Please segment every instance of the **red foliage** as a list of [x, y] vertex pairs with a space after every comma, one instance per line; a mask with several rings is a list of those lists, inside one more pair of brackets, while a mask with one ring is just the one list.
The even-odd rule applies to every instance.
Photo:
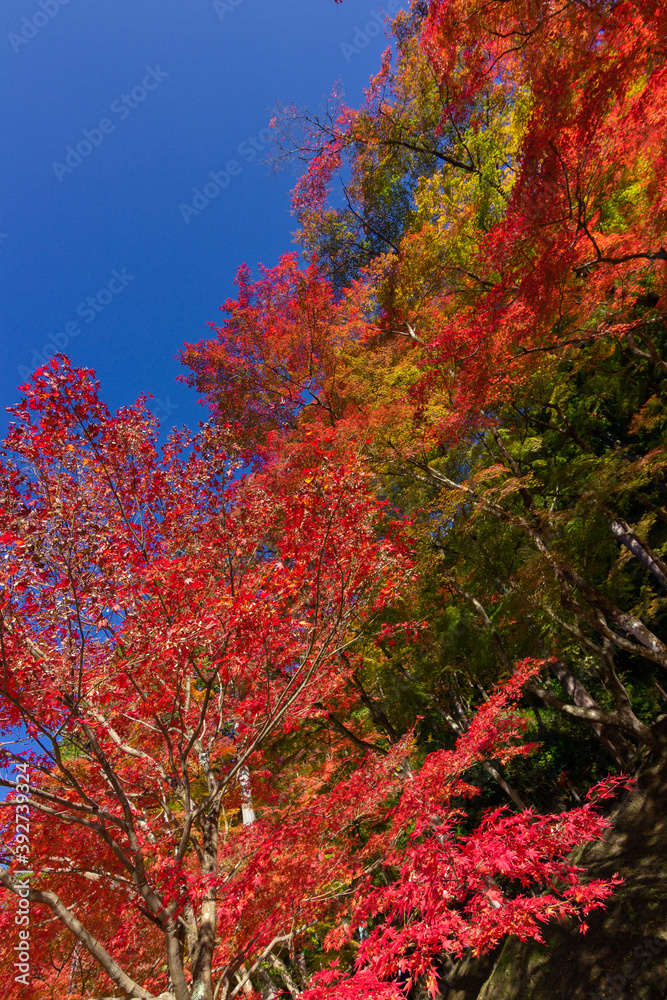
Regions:
[[[466, 800], [478, 794], [470, 771], [489, 757], [506, 761], [531, 749], [520, 744], [522, 721], [511, 709], [526, 679], [540, 664], [527, 663], [483, 706], [454, 750], [431, 753], [417, 769], [410, 736], [381, 752], [361, 740], [357, 754], [336, 738], [314, 753], [311, 723], [345, 709], [356, 654], [344, 652], [361, 634], [373, 635], [375, 616], [409, 583], [410, 563], [400, 533], [370, 494], [359, 462], [320, 454], [319, 464], [285, 477], [273, 471], [239, 480], [210, 428], [191, 440], [174, 435], [159, 457], [152, 424], [139, 404], [112, 417], [100, 401], [91, 374], [58, 361], [35, 375], [5, 446], [24, 467], [4, 461], [0, 526], [7, 548], [2, 571], [0, 724], [4, 734], [22, 729], [30, 741], [31, 987], [11, 987], [8, 996], [59, 997], [70, 974], [76, 974], [70, 934], [79, 939], [78, 966], [92, 988], [105, 992], [103, 969], [121, 989], [163, 990], [168, 967], [178, 999], [238, 971], [277, 939], [326, 917], [332, 923], [326, 947], [340, 949], [360, 924], [370, 928], [358, 951], [356, 974], [339, 977], [333, 966], [305, 995], [313, 997], [401, 996], [400, 983], [423, 977], [434, 990], [440, 953], [484, 952], [507, 933], [539, 937], [539, 925], [554, 915], [584, 914], [604, 900], [614, 881], [585, 884], [566, 856], [573, 846], [600, 835], [606, 824], [590, 805], [559, 816], [489, 812], [476, 828], [467, 829]], [[27, 861], [7, 809], [3, 826], [3, 950], [8, 961], [13, 939], [15, 872]], [[239, 806], [256, 810], [253, 823], [238, 824]], [[185, 955], [169, 946], [181, 933], [189, 944]], [[21, 759], [10, 743], [3, 751], [3, 764]], [[289, 741], [298, 748], [294, 761], [284, 760]]]
[[247, 456], [259, 445], [264, 444], [271, 430], [294, 428], [305, 408], [319, 409], [332, 419], [335, 402], [331, 378], [340, 341], [335, 324], [335, 304], [332, 291], [315, 262], [300, 271], [296, 254], [285, 254], [278, 265], [271, 269], [260, 266], [261, 279], [253, 283], [247, 265], [240, 266], [235, 282], [239, 289], [238, 299], [228, 300], [221, 308], [229, 317], [222, 327], [215, 327], [216, 339], [188, 345], [182, 353], [182, 358], [194, 371], [186, 380], [207, 395], [220, 422], [248, 449]]

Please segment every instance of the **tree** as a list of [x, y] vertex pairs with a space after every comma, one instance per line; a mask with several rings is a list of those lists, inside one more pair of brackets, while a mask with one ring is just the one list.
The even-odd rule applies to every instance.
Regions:
[[[58, 359], [33, 377], [4, 447], [2, 508], [3, 598], [0, 633], [3, 670], [0, 700], [3, 732], [15, 737], [3, 750], [4, 765], [21, 765], [20, 777], [1, 779], [7, 789], [24, 788], [29, 774], [30, 842], [13, 826], [14, 793], [3, 802], [3, 949], [9, 966], [16, 899], [24, 889], [29, 860], [31, 979], [9, 987], [17, 997], [71, 995], [100, 996], [109, 978], [122, 995], [145, 999], [160, 991], [177, 1000], [237, 996], [266, 961], [291, 993], [302, 991], [280, 956], [281, 946], [295, 947], [325, 916], [330, 926], [328, 946], [341, 949], [358, 921], [374, 925], [352, 971], [337, 986], [313, 985], [311, 995], [357, 996], [372, 983], [380, 995], [402, 996], [395, 974], [436, 982], [439, 951], [487, 950], [507, 931], [535, 936], [548, 916], [583, 913], [602, 902], [612, 885], [584, 882], [564, 857], [573, 845], [600, 834], [606, 824], [589, 805], [564, 816], [487, 814], [479, 828], [460, 834], [464, 799], [476, 793], [465, 774], [488, 755], [509, 759], [528, 750], [517, 742], [522, 723], [509, 708], [534, 665], [528, 663], [480, 712], [454, 750], [433, 753], [420, 765], [410, 733], [386, 742], [373, 725], [355, 719], [349, 688], [357, 688], [363, 643], [372, 642], [385, 606], [397, 603], [412, 574], [407, 550], [385, 507], [372, 497], [359, 461], [320, 450], [318, 462], [237, 479], [222, 434], [207, 426], [193, 440], [175, 433], [158, 457], [154, 424], [139, 404], [112, 417], [100, 401], [92, 375]], [[448, 889], [424, 898], [419, 921], [404, 921], [419, 883], [436, 878]], [[15, 750], [17, 730], [30, 749]]]
[[[345, 255], [351, 225], [357, 244], [368, 243], [367, 261], [349, 270], [344, 285], [364, 275], [372, 282], [384, 329], [412, 330], [429, 349], [421, 352], [424, 400], [433, 400], [432, 416], [447, 441], [483, 410], [494, 410], [520, 380], [529, 379], [539, 365], [541, 353], [604, 337], [642, 339], [645, 353], [658, 358], [650, 322], [633, 313], [635, 300], [658, 302], [664, 290], [664, 195], [661, 184], [665, 151], [665, 4], [575, 4], [566, 8], [518, 3], [467, 4], [444, 0], [427, 6], [418, 2], [395, 20], [396, 54], [393, 64], [389, 52], [359, 111], [340, 106], [323, 116], [294, 112], [286, 146], [308, 166], [295, 191], [295, 207], [302, 221], [302, 243], [335, 273], [338, 253]], [[327, 204], [328, 190], [337, 172], [350, 199], [347, 211]], [[389, 227], [375, 223], [386, 214], [385, 203], [398, 213]]]
[[[33, 932], [33, 972], [40, 997], [60, 989], [71, 941], [77, 940], [120, 989], [133, 996], [147, 996], [152, 983], [164, 982], [165, 961], [175, 997], [210, 996], [212, 968], [231, 979], [250, 944], [241, 937], [238, 954], [233, 950], [237, 872], [245, 867], [248, 846], [224, 811], [239, 808], [238, 778], [261, 767], [263, 751], [275, 734], [298, 726], [315, 695], [327, 701], [342, 684], [339, 657], [395, 588], [403, 557], [389, 538], [377, 540], [372, 527], [381, 513], [353, 459], [298, 479], [233, 480], [234, 466], [209, 427], [192, 441], [175, 434], [159, 459], [154, 427], [141, 406], [109, 416], [89, 374], [61, 362], [37, 374], [16, 414], [18, 421], [4, 446], [22, 463], [3, 466], [3, 602], [0, 634], [3, 664], [1, 708], [3, 733], [23, 731], [30, 744], [33, 878], [29, 897], [42, 917]], [[5, 819], [3, 886], [13, 892], [17, 844], [10, 818]], [[216, 952], [215, 926], [231, 921], [222, 959]], [[79, 951], [79, 963], [98, 990], [98, 979]], [[47, 907], [56, 919], [56, 930], [43, 914]], [[5, 764], [22, 759], [6, 749]], [[7, 906], [3, 917], [8, 926], [14, 917]]]

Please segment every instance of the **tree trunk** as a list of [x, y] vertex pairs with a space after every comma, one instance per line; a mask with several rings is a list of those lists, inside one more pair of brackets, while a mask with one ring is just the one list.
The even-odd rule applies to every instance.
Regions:
[[239, 776], [238, 780], [241, 791], [242, 811], [242, 821], [244, 826], [248, 826], [255, 822], [256, 818], [253, 805], [252, 792], [249, 769], [247, 765], [243, 765], [239, 771]]
[[[217, 906], [215, 888], [208, 888], [200, 907], [199, 931], [196, 952], [192, 957], [193, 965], [193, 977], [192, 1000], [213, 1000], [212, 969], [212, 958], [215, 945]], [[217, 870], [218, 838], [218, 827], [219, 817], [218, 810], [212, 808], [209, 812], [204, 814], [201, 819], [202, 836], [204, 848], [204, 855], [201, 867], [202, 875], [213, 875]]]
[[[567, 669], [561, 660], [552, 660], [549, 664], [549, 670], [553, 677], [559, 681], [575, 705], [585, 708], [599, 709], [598, 705], [582, 683]], [[598, 722], [590, 721], [591, 727], [598, 737], [607, 752], [621, 769], [626, 768], [632, 755], [632, 748], [623, 737], [619, 731]]]
[[612, 517], [609, 522], [612, 532], [627, 549], [648, 569], [663, 588], [667, 591], [667, 577], [666, 572], [667, 568], [660, 558], [652, 551], [646, 543], [642, 541], [624, 520], [618, 517]]

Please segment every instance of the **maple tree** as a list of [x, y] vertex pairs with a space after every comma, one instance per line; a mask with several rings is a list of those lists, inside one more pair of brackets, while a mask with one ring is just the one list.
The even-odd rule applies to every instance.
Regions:
[[[489, 753], [508, 758], [527, 749], [514, 744], [521, 722], [505, 712], [527, 669], [488, 703], [455, 750], [432, 754], [415, 775], [409, 733], [384, 749], [369, 732], [363, 739], [345, 725], [346, 683], [357, 666], [354, 649], [389, 599], [395, 603], [410, 566], [403, 543], [370, 493], [358, 461], [326, 460], [295, 479], [288, 468], [237, 482], [217, 431], [209, 427], [189, 443], [176, 433], [157, 455], [154, 426], [139, 404], [112, 417], [100, 401], [90, 374], [58, 360], [34, 376], [5, 445], [3, 488], [2, 727], [30, 741], [32, 958], [32, 984], [16, 995], [57, 996], [68, 976], [70, 995], [104, 992], [104, 973], [127, 996], [151, 997], [157, 988], [176, 998], [236, 995], [275, 943], [295, 938], [325, 911], [334, 911], [330, 943], [341, 947], [352, 886], [354, 919], [378, 922], [359, 954], [360, 972], [333, 987], [336, 994], [354, 996], [371, 984], [399, 996], [399, 987], [381, 985], [396, 965], [411, 979], [423, 973], [433, 982], [439, 950], [486, 949], [508, 930], [532, 935], [550, 914], [586, 912], [609, 893], [608, 883], [581, 884], [578, 871], [563, 858], [573, 844], [600, 834], [606, 823], [588, 805], [563, 818], [490, 814], [470, 836], [454, 835], [462, 811], [452, 800], [475, 794], [464, 774]], [[275, 745], [306, 726], [313, 716], [336, 717], [338, 728], [363, 753], [350, 757], [347, 740], [330, 741], [315, 773], [309, 741], [301, 742], [297, 765], [276, 754]], [[434, 898], [421, 917], [428, 941], [413, 923], [388, 948], [382, 940], [408, 905], [416, 882], [434, 872], [452, 889], [442, 914]], [[3, 947], [11, 949], [12, 898], [24, 884], [11, 874], [26, 863], [10, 814], [12, 797], [4, 802]], [[547, 895], [516, 894], [516, 882], [549, 886]], [[378, 866], [397, 874], [386, 889], [374, 883]], [[4, 764], [22, 759], [11, 743], [3, 751]], [[312, 995], [332, 990], [325, 978]]]
[[[34, 823], [31, 848], [40, 874], [31, 884], [30, 899], [47, 907], [92, 954], [119, 987], [132, 995], [147, 996], [94, 938], [103, 938], [131, 954], [144, 950], [125, 911], [141, 912], [164, 935], [175, 996], [186, 996], [182, 950], [186, 936], [193, 980], [210, 992], [215, 893], [241, 862], [234, 847], [225, 876], [217, 858], [221, 817], [231, 794], [277, 729], [295, 727], [313, 699], [313, 687], [325, 700], [341, 683], [342, 671], [331, 668], [396, 584], [403, 558], [390, 541], [376, 540], [372, 525], [381, 513], [353, 460], [294, 481], [233, 482], [234, 466], [210, 429], [192, 442], [190, 457], [181, 457], [187, 441], [175, 435], [158, 458], [154, 428], [140, 406], [110, 418], [89, 375], [63, 364], [37, 374], [5, 445], [21, 462], [3, 467], [3, 654], [2, 725], [6, 733], [21, 727], [34, 748], [30, 756], [33, 807], [42, 822]], [[33, 974], [48, 981], [53, 954], [46, 925]], [[100, 904], [107, 889], [118, 895], [115, 928], [100, 929], [111, 916]], [[145, 960], [147, 973], [155, 948], [153, 932]], [[0, 877], [11, 888], [11, 875], [5, 870]], [[190, 898], [179, 918], [183, 892]], [[4, 762], [19, 759], [7, 749]]]
[[[294, 193], [305, 249], [325, 261], [331, 274], [339, 273], [336, 254], [346, 253], [350, 225], [376, 265], [368, 274], [386, 328], [413, 329], [430, 347], [422, 361], [424, 401], [445, 397], [449, 405], [440, 434], [455, 433], [461, 420], [476, 419], [480, 409], [496, 407], [510, 387], [534, 372], [538, 352], [605, 336], [640, 338], [654, 358], [660, 354], [650, 342], [651, 324], [631, 313], [636, 296], [661, 295], [666, 252], [662, 246], [664, 219], [660, 182], [664, 161], [664, 5], [574, 4], [565, 8], [517, 3], [475, 5], [446, 2], [412, 5], [412, 12], [397, 17], [395, 66], [388, 53], [358, 112], [342, 106], [321, 117], [293, 112], [287, 118], [302, 130], [287, 134], [284, 141], [308, 166]], [[341, 182], [348, 209], [329, 208], [326, 195], [342, 165], [352, 178]], [[399, 221], [383, 234], [377, 219], [386, 202], [406, 204]]]

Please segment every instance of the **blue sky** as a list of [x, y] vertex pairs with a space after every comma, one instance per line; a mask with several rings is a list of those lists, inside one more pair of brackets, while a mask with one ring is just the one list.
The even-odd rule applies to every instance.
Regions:
[[[376, 30], [382, 10], [398, 10], [397, 0], [374, 4], [360, 0], [291, 0], [283, 4], [259, 0], [5, 0], [0, 9], [0, 84], [4, 96], [0, 113], [0, 360], [0, 435], [10, 419], [4, 408], [20, 399], [18, 384], [51, 350], [62, 349], [75, 364], [96, 370], [104, 399], [113, 408], [133, 402], [142, 391], [154, 395], [150, 407], [165, 427], [184, 424], [194, 428], [207, 415], [193, 391], [175, 379], [186, 371], [174, 357], [183, 344], [208, 336], [207, 321], [220, 321], [219, 305], [234, 292], [233, 279], [240, 263], [273, 265], [292, 245], [289, 191], [295, 179], [287, 172], [276, 176], [260, 161], [266, 150], [267, 126], [277, 102], [317, 108], [340, 80], [348, 103], [357, 104], [387, 42], [383, 32]], [[194, 191], [215, 192], [211, 171], [225, 187], [194, 213], [179, 206], [193, 205]]]

